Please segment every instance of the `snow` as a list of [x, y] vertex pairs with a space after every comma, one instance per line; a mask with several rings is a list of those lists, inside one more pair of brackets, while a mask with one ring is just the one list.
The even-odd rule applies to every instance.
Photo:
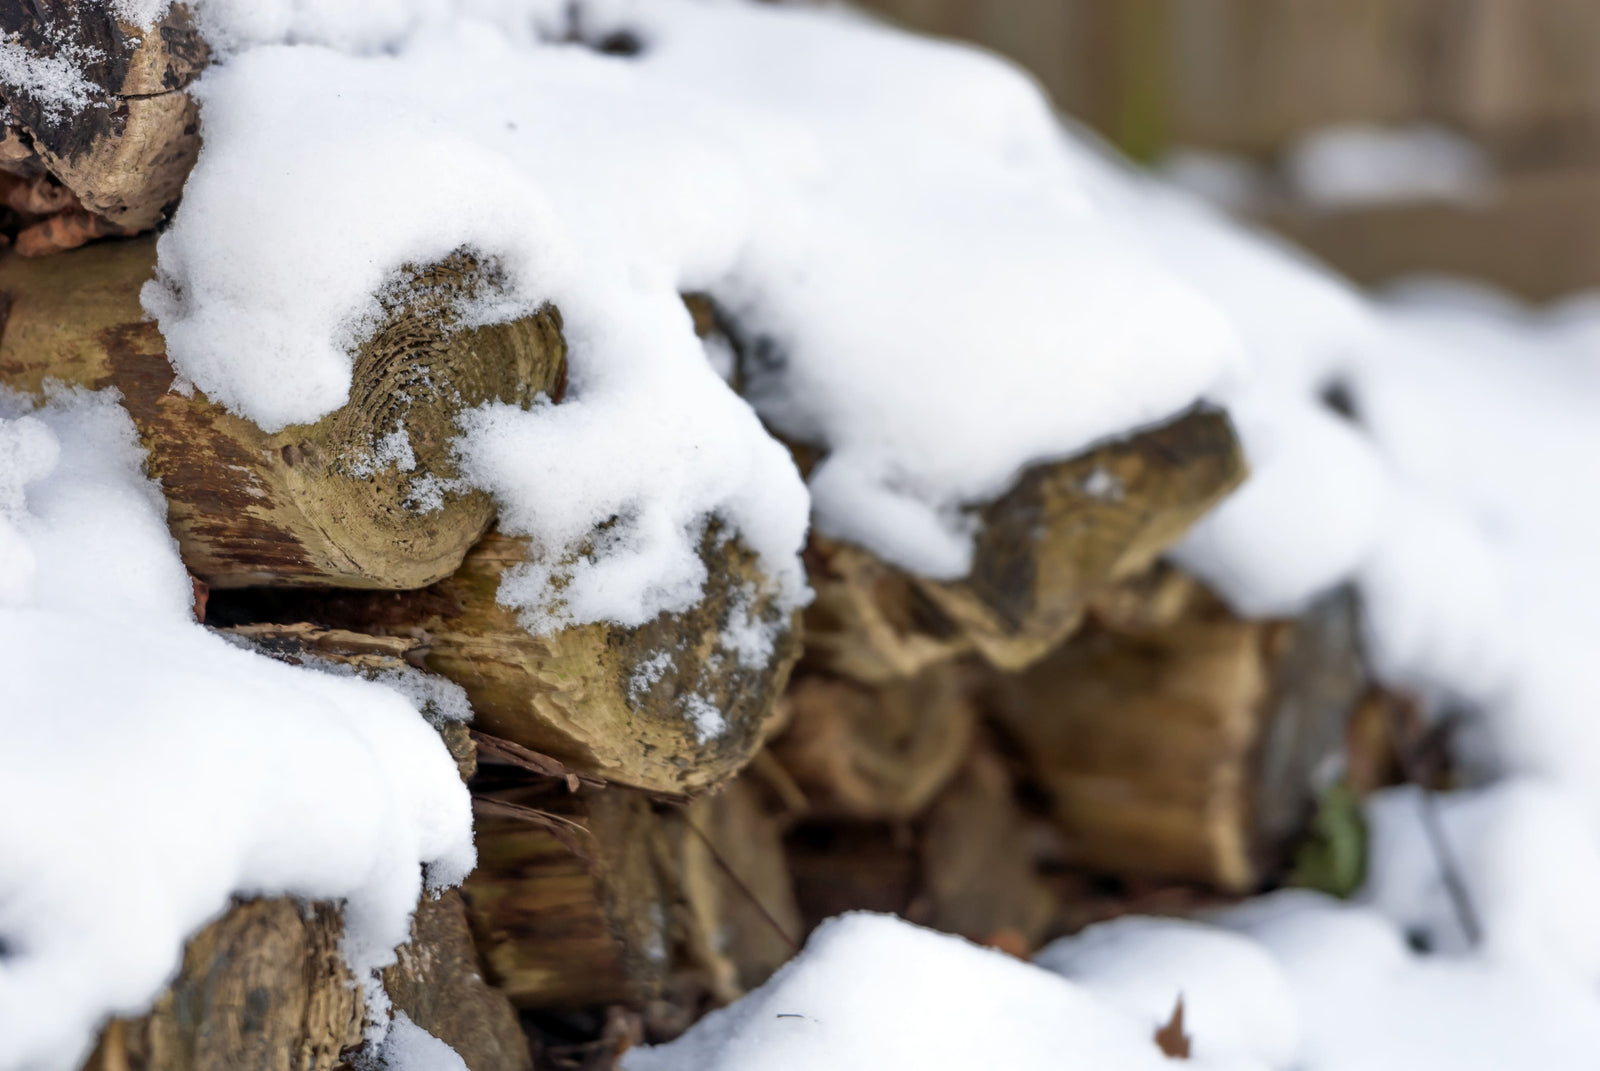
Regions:
[[1130, 916], [1089, 927], [1083, 933], [1056, 941], [1036, 954], [1034, 963], [1082, 985], [1113, 1008], [1144, 1024], [1150, 1035], [1169, 1021], [1180, 998], [1184, 1004], [1185, 1029], [1193, 1041], [1193, 1053], [1198, 1059], [1253, 1061], [1271, 1067], [1292, 1066], [1302, 1045], [1299, 1013], [1286, 975], [1267, 951], [1246, 937], [1195, 921]]
[[0, 1067], [75, 1067], [103, 1015], [143, 1011], [176, 968], [186, 937], [227, 907], [230, 896], [285, 895], [345, 902], [345, 954], [359, 978], [391, 959], [423, 887], [458, 882], [473, 864], [469, 801], [448, 752], [410, 699], [378, 683], [301, 670], [247, 652], [193, 623], [190, 582], [165, 527], [165, 502], [139, 469], [143, 459], [130, 421], [112, 394], [61, 391], [37, 407], [13, 395], [0, 402], [0, 754]]
[[[317, 419], [346, 401], [353, 345], [375, 319], [375, 296], [404, 269], [468, 247], [502, 268], [506, 285], [470, 312], [478, 320], [502, 319], [552, 301], [561, 311], [570, 348], [570, 387], [561, 405], [487, 407], [465, 421], [463, 474], [498, 497], [503, 528], [533, 538], [531, 561], [508, 577], [501, 596], [535, 631], [599, 619], [632, 626], [696, 601], [706, 578], [697, 542], [713, 516], [753, 547], [790, 606], [805, 598], [797, 556], [808, 519], [926, 575], [959, 577], [971, 558], [969, 505], [997, 496], [1025, 465], [1178, 413], [1234, 366], [1239, 345], [1224, 318], [1091, 204], [1081, 161], [1034, 86], [1009, 66], [972, 50], [919, 40], [826, 10], [720, 3], [585, 6], [578, 31], [597, 41], [621, 25], [647, 43], [635, 59], [542, 43], [525, 20], [400, 14], [373, 22], [359, 49], [344, 31], [309, 32], [342, 47], [256, 45], [207, 72], [197, 85], [206, 139], [145, 298], [178, 371], [213, 398], [270, 429]], [[717, 374], [678, 295], [703, 291], [726, 310], [747, 349], [746, 404]], [[826, 451], [806, 488], [751, 406], [773, 429]], [[242, 7], [210, 3], [201, 19], [245, 19]]]
[[72, 110], [90, 107], [97, 87], [84, 76], [82, 67], [100, 58], [96, 50], [68, 41], [58, 43], [55, 55], [41, 56], [14, 37], [0, 37], [0, 83], [9, 91], [30, 99], [41, 107], [47, 116], [57, 119]]
[[467, 1066], [461, 1057], [447, 1044], [417, 1025], [403, 1012], [396, 1012], [379, 1052], [376, 1066], [384, 1071], [467, 1071]]
[[1480, 202], [1486, 195], [1494, 173], [1486, 155], [1471, 140], [1436, 125], [1424, 123], [1393, 127], [1353, 122], [1324, 127], [1301, 136], [1285, 153], [1284, 171], [1293, 195], [1316, 208], [1333, 210], [1418, 201]]
[[[1000, 1067], [1015, 1069], [1157, 1071], [1167, 1065], [1143, 1024], [1115, 1012], [1086, 989], [998, 952], [884, 916], [859, 913], [832, 919], [813, 932], [803, 952], [752, 995], [705, 1017], [680, 1039], [666, 1046], [630, 1050], [622, 1059], [623, 1071], [787, 1071], [828, 1068], [834, 1071]], [[1196, 1060], [1196, 1071], [1212, 1066]]]
[[[410, 268], [468, 249], [495, 270], [461, 319], [476, 325], [559, 307], [572, 361], [564, 400], [468, 413], [457, 444], [464, 479], [495, 494], [502, 529], [531, 539], [498, 595], [535, 632], [596, 620], [634, 627], [701, 598], [707, 532], [734, 533], [759, 556], [771, 589], [738, 592], [718, 647], [747, 668], [771, 658], [774, 639], [752, 610], [771, 591], [785, 610], [807, 598], [798, 556], [808, 523], [931, 578], [967, 572], [976, 505], [999, 494], [1023, 467], [1169, 417], [1203, 398], [1227, 407], [1253, 472], [1174, 555], [1246, 615], [1290, 615], [1338, 584], [1359, 588], [1368, 655], [1384, 681], [1418, 691], [1429, 710], [1467, 709], [1473, 788], [1439, 799], [1440, 817], [1485, 933], [1469, 950], [1409, 790], [1373, 800], [1371, 879], [1355, 904], [1281, 893], [1201, 923], [1128, 919], [1052, 945], [1034, 966], [877, 916], [832, 921], [765, 987], [666, 1046], [627, 1055], [632, 1071], [773, 1067], [1165, 1067], [1151, 1034], [1183, 995], [1201, 1068], [1587, 1067], [1600, 1047], [1600, 930], [1590, 918], [1600, 883], [1600, 680], [1590, 667], [1600, 643], [1600, 507], [1589, 487], [1600, 444], [1600, 298], [1584, 295], [1542, 313], [1487, 291], [1433, 281], [1375, 299], [1063, 129], [1030, 80], [992, 56], [905, 36], [839, 9], [718, 2], [198, 0], [199, 22], [223, 59], [197, 82], [205, 144], [144, 296], [181, 382], [270, 430], [318, 419], [346, 402], [354, 350]], [[144, 1007], [174, 966], [183, 939], [240, 893], [344, 899], [352, 964], [365, 975], [390, 955], [424, 882], [456, 881], [471, 864], [470, 809], [451, 762], [424, 719], [464, 717], [461, 696], [404, 674], [386, 683], [290, 668], [232, 646], [189, 621], [190, 589], [126, 418], [109, 395], [59, 394], [35, 410], [17, 398], [0, 402], [0, 816], [0, 920], [0, 1065], [72, 1065], [102, 1015]], [[1482, 158], [1441, 131], [1344, 128], [1308, 138], [1285, 165], [1297, 194], [1324, 207], [1479, 194], [1489, 176]], [[26, 67], [0, 44], [0, 77], [62, 104], [79, 103], [69, 68]], [[454, 1065], [415, 1025], [398, 1018], [383, 1053], [394, 1067]], [[373, 472], [416, 464], [402, 427], [349, 464]], [[679, 296], [710, 294], [731, 337], [703, 344]], [[678, 704], [703, 741], [726, 728], [717, 707], [692, 690]], [[664, 678], [666, 653], [629, 680], [636, 699]], [[1192, 182], [1239, 186], [1211, 161], [1189, 161]], [[817, 448], [805, 483], [778, 437]], [[148, 25], [164, 4], [122, 0], [118, 13]], [[590, 46], [627, 36], [640, 50], [623, 58]]]

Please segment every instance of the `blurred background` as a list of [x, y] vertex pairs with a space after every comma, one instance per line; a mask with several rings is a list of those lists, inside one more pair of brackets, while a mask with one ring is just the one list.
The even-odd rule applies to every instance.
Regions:
[[866, 6], [906, 26], [981, 44], [1021, 62], [1042, 82], [1060, 107], [1133, 156], [1241, 216], [1266, 222], [1363, 284], [1421, 272], [1474, 276], [1536, 301], [1600, 284], [1600, 0], [863, 0]]

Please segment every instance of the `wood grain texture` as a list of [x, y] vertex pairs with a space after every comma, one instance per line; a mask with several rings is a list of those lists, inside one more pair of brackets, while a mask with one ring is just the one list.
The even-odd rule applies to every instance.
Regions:
[[[0, 288], [11, 300], [0, 344], [0, 384], [36, 393], [51, 379], [91, 389], [117, 388], [148, 452], [147, 471], [160, 481], [169, 506], [168, 520], [189, 570], [216, 589], [268, 583], [398, 588], [421, 587], [451, 573], [493, 520], [493, 504], [484, 492], [446, 489], [433, 509], [429, 493], [457, 475], [450, 445], [460, 412], [491, 400], [523, 405], [558, 388], [566, 356], [554, 310], [514, 322], [478, 328], [459, 327], [454, 311], [460, 300], [486, 284], [483, 270], [464, 254], [410, 275], [384, 303], [385, 319], [355, 354], [349, 403], [312, 425], [295, 425], [270, 434], [195, 392], [176, 393], [160, 333], [139, 308], [138, 290], [154, 271], [153, 239], [95, 245], [38, 261], [0, 256]], [[395, 433], [406, 437], [416, 462], [409, 470], [373, 461], [380, 442]]]

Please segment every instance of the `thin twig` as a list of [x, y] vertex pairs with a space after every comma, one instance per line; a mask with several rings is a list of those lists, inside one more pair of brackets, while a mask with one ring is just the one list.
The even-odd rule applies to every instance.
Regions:
[[800, 945], [783, 927], [760, 900], [725, 860], [707, 835], [696, 826], [685, 811], [683, 815], [684, 824], [703, 843], [714, 862], [758, 912], [770, 927], [788, 947], [792, 953], [799, 954]]
[[498, 817], [521, 821], [544, 828], [572, 853], [585, 860], [591, 857], [577, 835], [590, 836], [590, 830], [582, 823], [569, 818], [536, 808], [486, 796], [474, 796], [471, 801], [475, 814], [484, 817]]
[[1482, 929], [1469, 892], [1449, 843], [1438, 812], [1437, 796], [1417, 766], [1412, 745], [1407, 738], [1396, 705], [1385, 703], [1386, 715], [1403, 777], [1419, 789], [1419, 803], [1424, 833], [1434, 853], [1448, 897], [1470, 948], [1478, 946], [1482, 938]]

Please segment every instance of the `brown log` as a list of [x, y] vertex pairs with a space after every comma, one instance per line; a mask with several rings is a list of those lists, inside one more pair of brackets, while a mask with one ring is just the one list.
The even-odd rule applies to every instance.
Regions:
[[[178, 975], [146, 1016], [108, 1023], [84, 1071], [329, 1071], [346, 1066], [362, 1044], [365, 1013], [361, 995], [338, 949], [344, 926], [338, 908], [322, 904], [307, 907], [286, 898], [240, 902], [190, 940]], [[414, 920], [412, 941], [382, 977], [395, 1007], [457, 1050], [472, 1071], [531, 1071], [532, 1062], [514, 1012], [504, 996], [483, 983], [459, 894], [451, 892], [436, 900], [424, 899]]]
[[[701, 547], [710, 574], [702, 601], [687, 611], [663, 614], [644, 626], [628, 629], [601, 624], [572, 627], [547, 635], [532, 635], [519, 625], [516, 612], [495, 601], [503, 572], [525, 559], [525, 542], [492, 533], [471, 550], [459, 572], [419, 592], [314, 594], [258, 592], [235, 598], [234, 611], [262, 620], [310, 620], [335, 627], [409, 637], [421, 642], [417, 663], [462, 685], [472, 702], [476, 728], [559, 760], [575, 772], [660, 793], [690, 795], [730, 779], [760, 747], [798, 649], [793, 621], [767, 595], [749, 596], [765, 583], [756, 558], [737, 544], [708, 533]], [[722, 640], [729, 628], [750, 624], [753, 618], [774, 632], [774, 654], [766, 666], [743, 665]], [[708, 734], [694, 719], [710, 707], [722, 718], [722, 731]], [[214, 611], [228, 602], [213, 592]]]
[[1003, 944], [1008, 937], [1016, 944], [1006, 950], [1027, 954], [1039, 946], [1056, 911], [1056, 895], [1039, 876], [1036, 845], [1029, 819], [1015, 803], [1013, 782], [1003, 762], [988, 748], [978, 748], [920, 822], [919, 846], [922, 876], [921, 908], [914, 907], [911, 916], [927, 925], [986, 943]]
[[1075, 630], [1090, 596], [1104, 586], [1144, 570], [1191, 525], [1244, 477], [1244, 463], [1228, 417], [1214, 410], [1196, 409], [1166, 424], [1065, 460], [1027, 468], [1007, 493], [977, 511], [978, 528], [971, 571], [963, 580], [948, 582], [909, 577], [855, 549], [816, 539], [808, 559], [817, 600], [805, 619], [813, 662], [872, 684], [908, 676], [937, 661], [974, 649], [999, 670], [1015, 671], [1032, 664]]
[[771, 753], [803, 793], [814, 814], [902, 820], [920, 814], [968, 757], [977, 715], [968, 691], [967, 673], [949, 663], [934, 665], [912, 679], [874, 688], [841, 678], [810, 674], [796, 681], [783, 700], [787, 710], [787, 727], [771, 744]]
[[1204, 882], [1226, 890], [1250, 890], [1279, 863], [1282, 851], [1311, 814], [1315, 773], [1340, 751], [1346, 721], [1365, 688], [1352, 599], [1344, 594], [1328, 598], [1295, 622], [1238, 620], [1195, 583], [1170, 573], [1140, 583], [1151, 597], [1142, 607], [1124, 591], [1106, 602], [1095, 623], [1050, 657], [1017, 678], [994, 678], [986, 694], [987, 705], [1015, 742], [1050, 798], [1073, 863], [1119, 876], [1149, 876]]
[[[554, 309], [504, 325], [455, 329], [452, 306], [485, 283], [473, 259], [459, 253], [411, 277], [405, 298], [386, 302], [387, 319], [356, 352], [349, 404], [319, 421], [269, 434], [197, 393], [177, 393], [158, 328], [144, 317], [137, 295], [154, 268], [154, 241], [144, 239], [98, 245], [35, 261], [0, 255], [0, 290], [10, 295], [10, 308], [0, 345], [0, 384], [37, 392], [47, 379], [120, 391], [148, 452], [148, 472], [160, 480], [169, 505], [169, 521], [189, 569], [215, 589], [267, 583], [415, 589], [449, 575], [493, 520], [493, 503], [484, 492], [447, 489], [436, 503], [427, 499], [456, 476], [450, 443], [461, 411], [492, 400], [527, 404], [541, 392], [554, 393], [564, 373], [564, 350]], [[412, 469], [372, 463], [377, 444], [396, 433], [407, 437], [416, 462]]]
[[[294, 665], [316, 662], [331, 663], [345, 668], [367, 678], [410, 677], [415, 691], [426, 693], [426, 675], [415, 667], [421, 645], [417, 640], [404, 637], [376, 636], [304, 623], [280, 624], [256, 624], [220, 630], [248, 644], [269, 657]], [[421, 713], [436, 728], [455, 761], [463, 781], [470, 780], [477, 770], [477, 752], [468, 724], [435, 707], [436, 700], [431, 697], [423, 703]]]
[[541, 785], [495, 793], [490, 800], [503, 806], [480, 806], [476, 833], [480, 864], [463, 885], [472, 926], [490, 980], [521, 1007], [548, 1009], [617, 1003], [639, 1005], [658, 994], [667, 971], [669, 948], [669, 897], [658, 860], [659, 822], [643, 794], [615, 788], [569, 793], [564, 786]]
[[714, 795], [700, 798], [678, 813], [666, 815], [664, 829], [679, 906], [681, 972], [693, 973], [713, 1004], [727, 1004], [759, 985], [798, 951], [803, 932], [778, 822], [770, 811], [756, 782], [747, 777], [736, 779]]
[[[464, 885], [472, 924], [492, 980], [521, 1007], [545, 1011], [614, 1005], [653, 1010], [653, 1019], [688, 1022], [708, 1007], [728, 1003], [763, 981], [796, 951], [801, 929], [777, 824], [754, 781], [739, 780], [686, 806], [652, 803], [644, 794], [614, 786], [569, 790], [559, 778], [537, 784], [487, 790], [477, 798], [479, 866]], [[677, 1005], [669, 1016], [660, 1005]]]
[[24, 85], [0, 83], [0, 94], [17, 132], [5, 140], [17, 147], [0, 155], [0, 169], [25, 174], [46, 167], [95, 215], [132, 231], [150, 229], [177, 198], [200, 149], [198, 109], [186, 89], [209, 60], [209, 53], [185, 6], [173, 5], [150, 31], [119, 21], [105, 4], [83, 0], [0, 1], [0, 27], [15, 44], [40, 60], [67, 61], [82, 72], [84, 100], [72, 104], [41, 98]]

